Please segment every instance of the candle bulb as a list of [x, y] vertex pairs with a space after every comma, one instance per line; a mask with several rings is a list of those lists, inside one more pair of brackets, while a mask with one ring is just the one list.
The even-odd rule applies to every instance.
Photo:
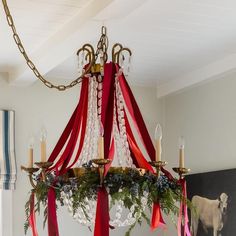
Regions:
[[155, 131], [155, 135], [156, 147], [156, 153], [155, 160], [158, 161], [156, 162], [161, 161], [161, 156], [162, 150], [161, 146], [162, 134], [162, 129], [160, 124], [157, 124]]
[[41, 151], [41, 162], [46, 162], [46, 141], [47, 133], [45, 128], [42, 128], [41, 133], [40, 141]]
[[29, 142], [29, 149], [28, 164], [28, 168], [33, 168], [33, 153], [34, 143], [34, 139], [32, 136]]
[[99, 159], [104, 159], [104, 130], [102, 122], [100, 121], [99, 133], [98, 146], [98, 153]]
[[185, 164], [184, 166], [184, 153], [185, 141], [183, 136], [182, 135], [179, 139], [179, 166], [180, 168], [184, 168]]

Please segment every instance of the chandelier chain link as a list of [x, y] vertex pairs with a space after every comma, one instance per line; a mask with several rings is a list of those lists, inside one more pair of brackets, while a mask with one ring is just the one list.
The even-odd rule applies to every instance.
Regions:
[[95, 63], [98, 56], [101, 50], [104, 54], [104, 61], [108, 60], [107, 59], [107, 55], [108, 39], [106, 35], [106, 28], [102, 26], [102, 34], [99, 41], [97, 45], [97, 49], [95, 55], [92, 55], [94, 59], [90, 60], [89, 64], [79, 77], [74, 80], [70, 83], [66, 85], [56, 85], [45, 79], [39, 71], [32, 60], [31, 60], [26, 51], [19, 35], [17, 32], [13, 17], [12, 16], [9, 9], [7, 2], [7, 0], [2, 0], [3, 5], [6, 16], [7, 22], [11, 29], [13, 34], [13, 38], [21, 54], [22, 54], [26, 61], [26, 63], [31, 70], [32, 70], [35, 75], [43, 84], [49, 88], [56, 89], [60, 91], [64, 91], [68, 89], [73, 87], [81, 82], [84, 76], [88, 73], [89, 73], [92, 67]]

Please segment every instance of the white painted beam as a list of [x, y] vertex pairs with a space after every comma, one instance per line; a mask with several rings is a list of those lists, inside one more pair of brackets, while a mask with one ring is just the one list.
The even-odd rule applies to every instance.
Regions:
[[4, 72], [0, 72], [0, 80], [4, 80], [7, 81], [8, 79], [8, 73]]
[[176, 92], [207, 81], [221, 77], [223, 75], [233, 71], [236, 70], [236, 54], [231, 54], [231, 55], [207, 65], [199, 69], [179, 77], [157, 86], [157, 97], [159, 98]]
[[[35, 64], [43, 76], [54, 68], [62, 63], [73, 54], [85, 43], [95, 41], [96, 44], [100, 36], [100, 27], [104, 21], [115, 19], [121, 19], [131, 13], [149, 0], [134, 0], [130, 1], [124, 0], [93, 0], [76, 15], [71, 21], [66, 24], [46, 42], [38, 48], [36, 52], [31, 55], [32, 60]], [[26, 85], [35, 81], [37, 79], [22, 59], [22, 64], [18, 66], [16, 70], [10, 73], [10, 83], [16, 85]], [[68, 78], [72, 80], [73, 78]]]
[[[61, 63], [71, 55], [81, 46], [83, 46], [79, 44], [85, 40], [85, 36], [86, 30], [83, 31], [81, 30], [85, 24], [94, 18], [97, 14], [114, 1], [115, 0], [92, 0], [87, 6], [80, 10], [78, 14], [74, 17], [57, 32], [51, 37], [45, 43], [39, 47], [37, 51], [30, 56], [42, 75], [44, 75], [57, 65]], [[20, 65], [13, 71], [10, 74], [9, 82], [16, 85], [20, 83], [26, 84], [34, 82], [36, 79], [34, 75], [26, 65], [24, 60], [22, 57], [22, 64]], [[96, 36], [100, 33], [99, 28], [96, 33]], [[27, 48], [27, 45], [24, 46]]]

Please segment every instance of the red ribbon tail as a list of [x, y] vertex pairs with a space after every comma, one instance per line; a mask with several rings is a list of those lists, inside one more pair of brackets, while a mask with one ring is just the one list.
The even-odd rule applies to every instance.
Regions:
[[95, 225], [94, 236], [109, 236], [109, 209], [108, 194], [105, 188], [106, 187], [103, 187], [99, 189], [98, 194], [97, 205], [96, 218]]
[[31, 227], [33, 236], [38, 236], [38, 233], [36, 227], [35, 211], [34, 206], [34, 194], [33, 191], [30, 197], [30, 210], [29, 223]]
[[158, 203], [154, 203], [153, 208], [152, 218], [151, 223], [151, 229], [153, 232], [156, 228], [160, 227], [165, 228], [165, 223], [163, 219], [161, 211], [159, 201]]
[[[187, 197], [186, 180], [184, 179], [182, 179], [178, 182], [181, 184], [182, 190], [182, 194], [184, 199], [182, 201], [181, 199], [180, 206], [178, 222], [178, 236], [184, 235], [185, 236], [191, 236], [191, 233], [189, 227], [189, 222], [187, 209], [187, 205], [186, 201]], [[184, 219], [183, 227], [182, 225], [182, 219]]]
[[48, 236], [59, 236], [58, 225], [56, 211], [56, 197], [55, 190], [52, 188], [50, 188], [48, 192]]

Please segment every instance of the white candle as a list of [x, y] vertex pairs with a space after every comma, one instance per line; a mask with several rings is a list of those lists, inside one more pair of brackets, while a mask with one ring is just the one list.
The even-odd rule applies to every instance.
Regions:
[[29, 149], [28, 164], [28, 168], [33, 168], [33, 150], [34, 144], [34, 140], [33, 136], [30, 140], [29, 145]]
[[185, 164], [184, 149], [185, 145], [185, 141], [183, 136], [182, 135], [179, 139], [179, 166], [180, 168], [184, 168]]
[[47, 133], [45, 129], [43, 128], [41, 131], [40, 145], [41, 149], [41, 162], [46, 162], [46, 141]]
[[100, 136], [99, 138], [98, 145], [99, 155], [99, 159], [104, 159], [104, 137]]
[[156, 147], [156, 153], [155, 160], [158, 161], [156, 162], [161, 161], [161, 156], [162, 150], [161, 146], [162, 134], [162, 129], [160, 124], [157, 124], [155, 131], [155, 135]]

